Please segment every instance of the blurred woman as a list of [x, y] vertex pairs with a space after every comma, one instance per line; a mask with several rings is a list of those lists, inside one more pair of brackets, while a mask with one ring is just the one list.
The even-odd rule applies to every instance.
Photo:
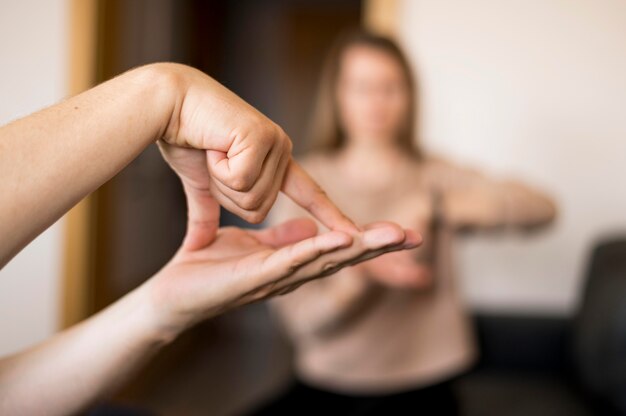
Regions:
[[[555, 206], [547, 196], [520, 183], [493, 180], [477, 172], [423, 154], [414, 139], [416, 100], [414, 81], [406, 57], [392, 40], [366, 33], [356, 32], [341, 37], [331, 52], [323, 72], [318, 98], [311, 126], [315, 151], [301, 162], [342, 210], [358, 222], [367, 222], [374, 218], [385, 218], [422, 232], [425, 245], [414, 250], [386, 255], [338, 273], [328, 279], [312, 283], [274, 301], [273, 305], [294, 345], [297, 382], [287, 395], [262, 411], [274, 414], [281, 411], [315, 414], [326, 411], [338, 414], [457, 414], [457, 406], [450, 382], [471, 367], [477, 354], [471, 326], [458, 294], [453, 267], [453, 238], [462, 230], [532, 227], [550, 222], [555, 216]], [[302, 215], [303, 210], [284, 198], [279, 200], [271, 216], [275, 222]]]

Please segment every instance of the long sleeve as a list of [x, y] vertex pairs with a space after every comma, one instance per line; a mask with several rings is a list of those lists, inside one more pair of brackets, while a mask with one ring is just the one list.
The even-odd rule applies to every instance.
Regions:
[[556, 208], [554, 202], [545, 194], [519, 182], [494, 180], [473, 170], [461, 168], [441, 161], [433, 161], [428, 171], [429, 186], [443, 195], [443, 219], [450, 226], [457, 230], [478, 229], [493, 229], [502, 227], [523, 228], [531, 228], [546, 224], [552, 221], [556, 215]]

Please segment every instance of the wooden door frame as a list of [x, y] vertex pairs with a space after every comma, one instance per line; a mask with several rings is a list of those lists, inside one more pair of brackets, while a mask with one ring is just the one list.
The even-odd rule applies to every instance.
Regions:
[[[62, 280], [59, 324], [63, 329], [89, 316], [92, 309], [92, 297], [91, 278], [95, 262], [95, 213], [97, 193], [85, 198], [68, 212], [64, 219], [65, 232], [64, 239], [64, 250], [62, 262]], [[70, 0], [68, 4], [69, 22], [69, 41], [68, 95], [75, 95], [94, 86], [96, 82], [97, 68], [98, 20], [99, 0]]]
[[388, 36], [395, 37], [397, 34], [397, 28], [401, 0], [363, 0], [363, 6], [362, 23], [365, 28], [375, 33]]

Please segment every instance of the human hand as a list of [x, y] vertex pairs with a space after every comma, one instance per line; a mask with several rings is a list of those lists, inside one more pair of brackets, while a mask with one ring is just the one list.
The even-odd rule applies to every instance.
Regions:
[[363, 263], [358, 266], [368, 278], [387, 287], [399, 289], [425, 289], [431, 286], [433, 282], [433, 278], [432, 265], [416, 261], [414, 250], [406, 250], [397, 252], [389, 253]]
[[465, 190], [457, 190], [448, 192], [443, 200], [443, 218], [447, 226], [459, 232], [465, 232], [477, 229], [488, 229], [496, 227], [504, 222], [505, 212], [505, 208], [502, 198], [492, 189], [487, 187]]
[[434, 236], [430, 232], [430, 226], [428, 218], [417, 217], [407, 222], [412, 224], [411, 229], [417, 230], [428, 240], [419, 247], [409, 250], [404, 250], [383, 255], [357, 266], [369, 279], [387, 287], [399, 289], [412, 289], [419, 290], [429, 288], [433, 283], [433, 260], [432, 256]]
[[182, 180], [188, 202], [189, 228], [185, 245], [189, 248], [203, 247], [215, 238], [219, 221], [219, 204], [249, 222], [258, 223], [264, 219], [281, 190], [295, 202], [303, 207], [330, 229], [342, 231], [354, 234], [359, 230], [326, 196], [319, 186], [291, 158], [292, 145], [290, 139], [281, 128], [251, 106], [214, 80], [201, 72], [187, 66], [171, 64], [158, 64], [163, 71], [175, 79], [176, 90], [180, 92], [176, 99], [172, 117], [161, 139], [158, 143], [165, 158]]
[[296, 219], [268, 229], [260, 230], [246, 230], [230, 227], [220, 229], [213, 243], [199, 250], [192, 250], [183, 246], [170, 262], [152, 279], [148, 281], [142, 289], [148, 293], [160, 331], [176, 334], [197, 322], [232, 308], [255, 301], [291, 291], [307, 281], [329, 275], [344, 267], [355, 264], [387, 252], [412, 248], [421, 243], [421, 237], [413, 231], [404, 230], [392, 223], [379, 223], [354, 236], [338, 231], [332, 231], [318, 235], [315, 223], [307, 219]]

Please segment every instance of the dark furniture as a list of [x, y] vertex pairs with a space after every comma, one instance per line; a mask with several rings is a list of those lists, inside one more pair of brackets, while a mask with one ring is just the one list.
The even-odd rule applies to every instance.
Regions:
[[476, 315], [475, 322], [482, 357], [476, 367], [456, 383], [465, 416], [509, 415], [542, 416], [626, 415], [626, 238], [610, 238], [597, 244], [591, 254], [580, 306], [573, 319], [535, 316], [504, 316]]

